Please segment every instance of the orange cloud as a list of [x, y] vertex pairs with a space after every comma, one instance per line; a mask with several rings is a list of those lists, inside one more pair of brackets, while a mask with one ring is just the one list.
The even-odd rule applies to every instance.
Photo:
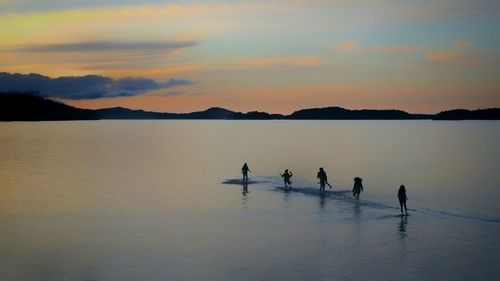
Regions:
[[379, 53], [405, 53], [417, 51], [421, 49], [421, 47], [416, 45], [377, 45], [372, 47], [368, 48], [369, 51]]
[[430, 53], [428, 56], [429, 60], [439, 62], [447, 62], [455, 60], [463, 56], [463, 51], [452, 50], [450, 51], [441, 51]]
[[483, 64], [486, 62], [484, 58], [482, 58], [481, 54], [477, 52], [470, 51], [456, 50], [447, 50], [443, 51], [438, 51], [430, 53], [427, 57], [429, 61], [451, 65], [456, 65], [471, 66]]
[[[134, 38], [138, 41], [149, 41], [159, 38], [178, 41], [191, 41], [228, 28], [221, 16], [228, 12], [231, 7], [222, 5], [182, 4], [169, 3], [169, 4], [106, 7], [98, 8], [87, 8], [18, 13], [0, 13], [0, 32], [1, 44], [6, 46], [42, 44], [61, 44], [78, 41], [124, 41]], [[57, 34], [57, 36], [47, 36], [47, 34]]]
[[326, 64], [326, 61], [316, 56], [303, 56], [299, 57], [286, 57], [264, 58], [253, 58], [241, 60], [235, 64], [237, 68], [279, 68], [302, 67], [316, 67], [321, 66]]
[[93, 71], [93, 73], [98, 73], [110, 76], [116, 78], [127, 77], [131, 75], [144, 77], [157, 78], [162, 78], [169, 75], [183, 73], [192, 72], [200, 70], [204, 67], [200, 64], [182, 64], [180, 65], [172, 65], [161, 67], [141, 69], [139, 68], [124, 68], [110, 69], [97, 71]]
[[359, 47], [357, 43], [353, 41], [346, 41], [341, 43], [336, 46], [338, 50], [343, 51], [349, 52], [354, 51], [358, 49], [359, 49]]
[[455, 40], [455, 45], [459, 47], [466, 47], [470, 45], [470, 42], [467, 40], [457, 40], [456, 42]]
[[21, 64], [18, 64], [0, 67], [0, 72], [23, 73], [23, 74], [36, 73], [42, 73], [42, 74], [50, 77], [67, 76], [81, 76], [86, 75], [97, 74], [90, 70], [81, 69], [80, 65], [72, 64], [58, 64], [36, 63], [25, 63]]
[[483, 65], [488, 64], [495, 63], [496, 59], [491, 57], [492, 54], [485, 50], [476, 50], [468, 48], [470, 42], [467, 40], [457, 40], [452, 47], [445, 50], [437, 51], [429, 53], [427, 57], [429, 61], [451, 65], [474, 66]]

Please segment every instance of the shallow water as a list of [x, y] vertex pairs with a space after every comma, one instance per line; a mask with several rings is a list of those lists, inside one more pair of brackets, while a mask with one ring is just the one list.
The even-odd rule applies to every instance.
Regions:
[[[500, 259], [500, 174], [500, 122], [364, 121], [184, 121], [108, 121], [0, 123], [0, 280], [340, 280], [496, 280], [497, 272], [496, 261]], [[406, 184], [410, 217], [400, 217], [396, 194], [400, 184]], [[335, 189], [319, 194], [315, 176], [319, 166], [324, 167]], [[352, 199], [350, 193], [355, 175], [363, 178], [364, 190], [359, 203]], [[249, 162], [251, 183], [245, 190], [239, 181], [242, 162]], [[286, 167], [294, 173], [292, 191], [284, 190], [280, 175]]]

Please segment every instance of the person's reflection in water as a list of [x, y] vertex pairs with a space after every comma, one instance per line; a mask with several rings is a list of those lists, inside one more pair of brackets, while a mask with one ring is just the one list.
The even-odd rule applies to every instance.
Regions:
[[290, 190], [285, 188], [284, 190], [283, 205], [284, 208], [288, 208], [289, 206], [289, 200], [291, 191]]
[[400, 245], [400, 259], [405, 260], [407, 257], [408, 252], [407, 247], [407, 242], [408, 230], [407, 232], [408, 217], [406, 216], [401, 216], [400, 221], [398, 224], [399, 243]]
[[362, 216], [362, 210], [359, 203], [355, 202], [352, 206], [352, 212], [353, 210], [352, 219], [352, 235], [351, 239], [353, 247], [357, 248], [361, 244], [363, 243], [364, 237], [366, 223], [363, 221]]
[[326, 197], [324, 193], [322, 191], [319, 195], [319, 205], [321, 210], [323, 210], [325, 206], [325, 199]]
[[354, 208], [353, 217], [357, 222], [360, 217], [361, 211], [360, 207], [359, 202], [357, 202], [354, 204]]
[[244, 182], [243, 181], [242, 188], [242, 195], [243, 195], [242, 199], [242, 203], [244, 207], [245, 209], [246, 207], [246, 205], [248, 198], [247, 194], [249, 193], [248, 188], [248, 183]]
[[242, 187], [243, 185], [243, 187], [242, 191], [243, 195], [247, 195], [249, 193], [248, 188], [248, 184], [247, 182], [243, 182]]
[[399, 226], [399, 232], [401, 241], [407, 237], [406, 227], [408, 222], [408, 217], [406, 216], [402, 216], [401, 219]]

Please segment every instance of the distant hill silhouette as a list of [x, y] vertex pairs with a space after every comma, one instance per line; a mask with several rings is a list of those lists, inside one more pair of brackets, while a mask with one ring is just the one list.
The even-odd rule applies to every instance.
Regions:
[[500, 108], [491, 108], [489, 109], [480, 109], [474, 110], [458, 109], [440, 112], [434, 116], [433, 120], [500, 120]]
[[52, 100], [40, 98], [29, 93], [25, 93], [21, 94], [0, 94], [0, 120], [5, 121], [26, 121], [49, 120], [87, 120], [98, 119], [93, 110], [80, 109], [61, 103]]
[[183, 119], [232, 119], [231, 117], [236, 113], [234, 112], [223, 108], [217, 107], [213, 107], [204, 111], [194, 112], [191, 113], [177, 114], [177, 117]]
[[[223, 108], [215, 107], [203, 111], [188, 113], [166, 113], [152, 112], [141, 110], [134, 110], [121, 107], [110, 108], [93, 110], [76, 108], [62, 103], [40, 97], [30, 93], [0, 93], [0, 120], [5, 121], [21, 121], [54, 120], [85, 120], [108, 119], [247, 119], [247, 114], [231, 111]], [[264, 113], [256, 115], [254, 112], [248, 114], [248, 118], [253, 119], [270, 119], [271, 115]]]
[[330, 120], [369, 120], [373, 119], [378, 120], [390, 120], [413, 119], [431, 119], [433, 115], [414, 114], [410, 114], [404, 111], [398, 110], [370, 110], [366, 109], [360, 110], [350, 110], [338, 107], [329, 107], [325, 108], [305, 109], [292, 113], [288, 118], [291, 119]]
[[290, 120], [409, 120], [422, 119], [445, 120], [500, 120], [500, 108], [495, 108], [469, 111], [461, 109], [440, 112], [436, 115], [420, 114], [412, 114], [399, 110], [350, 110], [338, 107], [330, 107], [298, 110], [290, 115], [273, 114], [255, 111], [244, 113], [231, 111], [217, 106], [203, 111], [188, 113], [164, 113], [130, 109], [119, 107], [93, 110], [76, 108], [62, 103], [40, 97], [30, 93], [0, 93], [0, 121], [31, 121], [54, 120], [87, 120], [110, 119], [208, 119], [253, 120], [285, 119]]
[[264, 112], [252, 111], [245, 114], [240, 112], [236, 113], [231, 116], [231, 119], [248, 120], [261, 120], [280, 119], [284, 119], [285, 117], [284, 115], [278, 114], [271, 114]]

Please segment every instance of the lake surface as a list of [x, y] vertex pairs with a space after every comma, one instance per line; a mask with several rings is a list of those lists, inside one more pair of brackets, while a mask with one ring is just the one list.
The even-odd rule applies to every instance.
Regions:
[[[427, 121], [158, 121], [0, 122], [0, 280], [117, 280], [287, 280], [498, 280], [500, 249], [500, 121], [433, 122]], [[324, 167], [334, 188], [321, 196], [315, 175], [319, 167]], [[407, 186], [409, 217], [401, 217], [396, 194], [400, 184]], [[364, 191], [358, 204], [350, 193], [355, 176], [363, 178]], [[286, 167], [292, 171], [294, 191], [284, 191], [280, 175]], [[239, 183], [241, 166], [246, 161], [251, 170], [247, 193]]]

